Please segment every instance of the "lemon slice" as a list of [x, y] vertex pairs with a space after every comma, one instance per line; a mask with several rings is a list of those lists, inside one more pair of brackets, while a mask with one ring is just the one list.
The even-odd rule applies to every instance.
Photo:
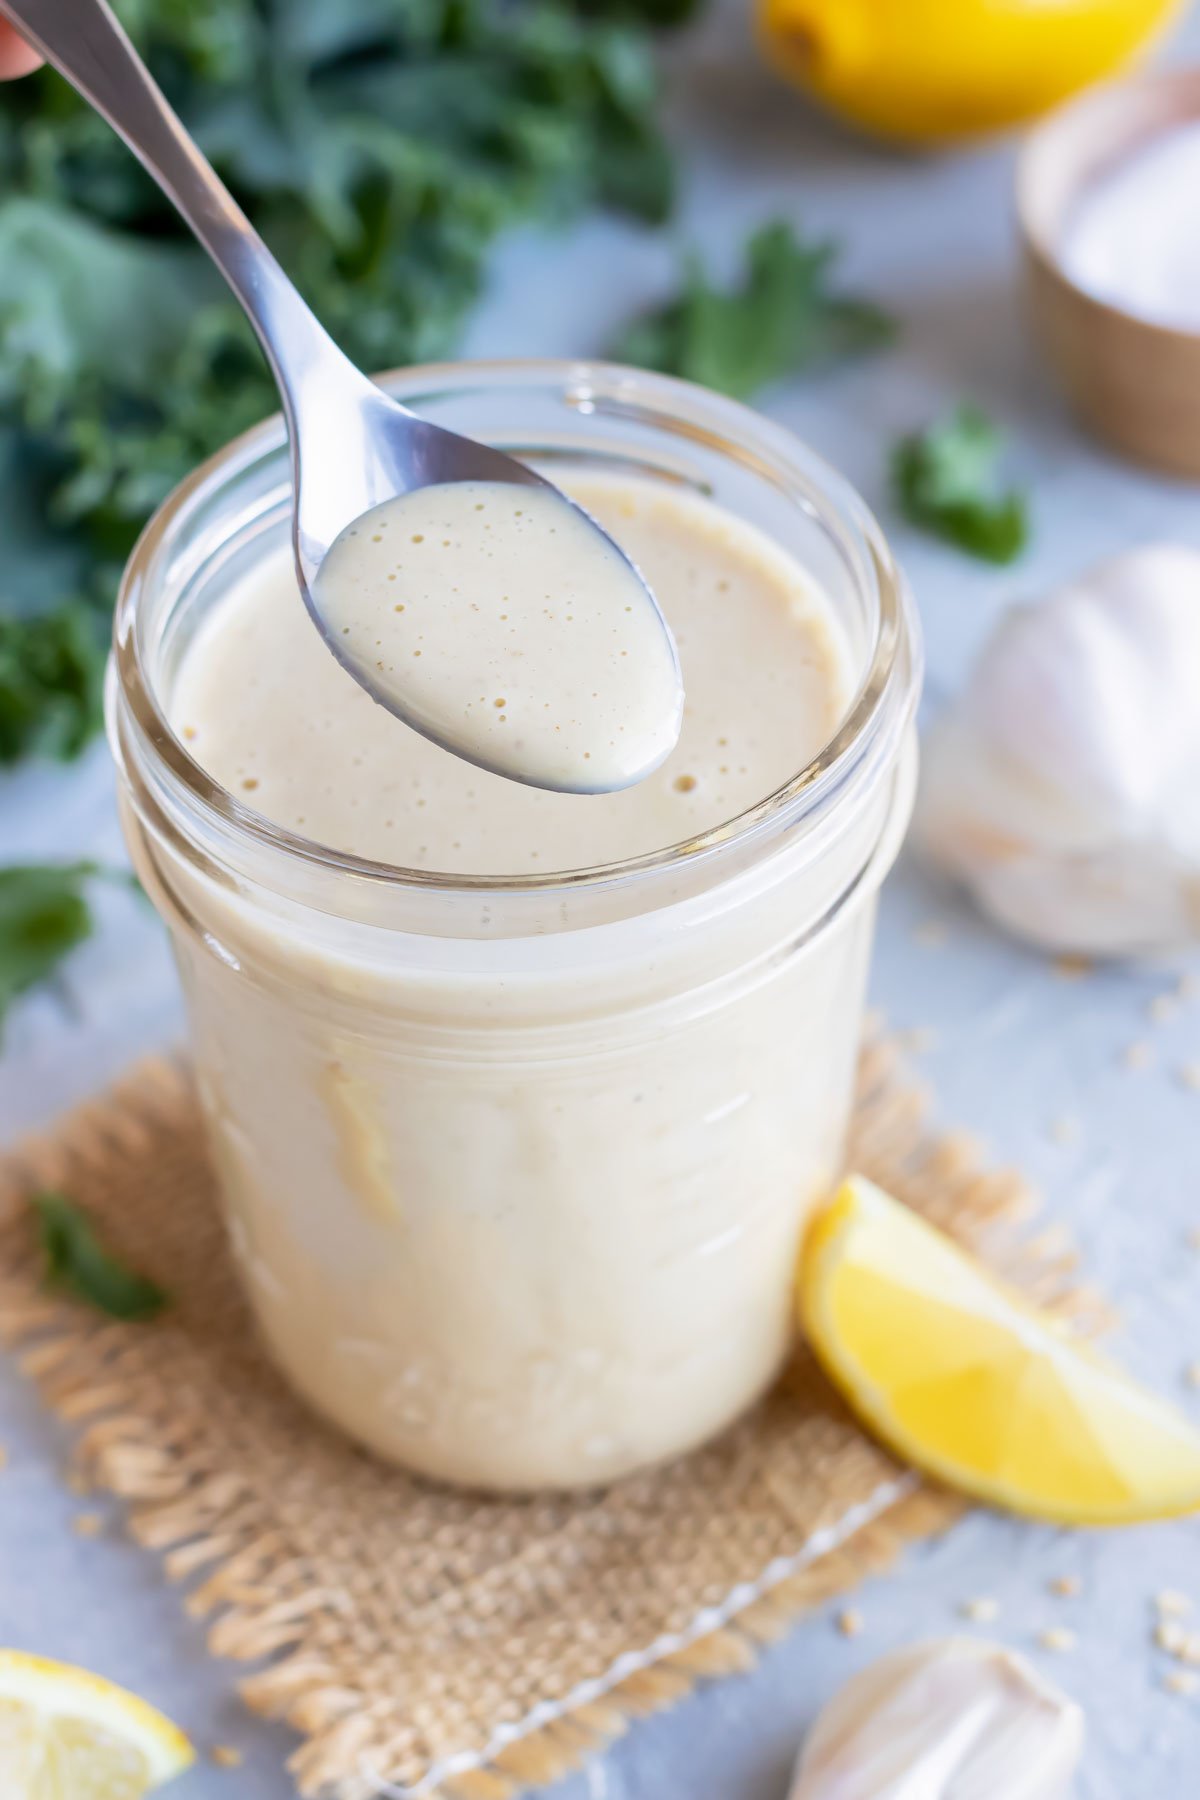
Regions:
[[4, 1800], [136, 1800], [183, 1770], [195, 1759], [187, 1738], [158, 1711], [134, 1695], [84, 1670], [22, 1652], [0, 1650], [0, 1793]]
[[813, 1225], [805, 1249], [800, 1281], [804, 1328], [828, 1374], [869, 1429], [907, 1461], [971, 1496], [1025, 1514], [1071, 1525], [1126, 1523], [1179, 1515], [1200, 1508], [1200, 1436], [1182, 1416], [1024, 1301], [918, 1216], [860, 1177], [852, 1177]]

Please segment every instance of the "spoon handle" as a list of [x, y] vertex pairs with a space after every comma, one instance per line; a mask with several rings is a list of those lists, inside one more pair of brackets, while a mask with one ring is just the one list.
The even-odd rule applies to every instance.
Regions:
[[0, 0], [0, 12], [106, 120], [144, 165], [216, 263], [253, 324], [274, 373], [291, 423], [296, 415], [292, 382], [318, 362], [331, 360], [353, 368], [322, 327], [182, 125], [105, 0]]

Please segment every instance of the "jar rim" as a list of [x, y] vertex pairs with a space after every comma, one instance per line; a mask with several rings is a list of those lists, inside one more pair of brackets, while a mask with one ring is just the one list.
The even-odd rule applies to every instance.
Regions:
[[912, 717], [921, 678], [920, 634], [911, 597], [877, 520], [851, 484], [804, 441], [747, 405], [681, 379], [601, 361], [513, 358], [440, 362], [385, 372], [375, 378], [387, 391], [410, 405], [493, 385], [556, 387], [580, 410], [652, 423], [667, 421], [680, 437], [719, 451], [783, 491], [793, 493], [867, 573], [876, 597], [875, 626], [859, 685], [836, 731], [811, 760], [784, 783], [735, 816], [683, 840], [630, 858], [563, 871], [487, 875], [409, 868], [343, 852], [293, 832], [242, 804], [201, 766], [174, 731], [158, 698], [138, 628], [139, 600], [154, 558], [214, 493], [286, 441], [283, 417], [276, 411], [219, 449], [174, 488], [144, 527], [126, 565], [116, 607], [109, 681], [110, 734], [119, 763], [124, 761], [117, 697], [176, 800], [197, 807], [217, 833], [282, 857], [290, 864], [350, 876], [381, 889], [485, 895], [576, 893], [696, 864], [821, 810], [884, 737], [894, 745]]

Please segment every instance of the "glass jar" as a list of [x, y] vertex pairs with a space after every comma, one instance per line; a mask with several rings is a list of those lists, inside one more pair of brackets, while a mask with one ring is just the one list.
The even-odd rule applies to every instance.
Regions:
[[776, 1377], [794, 1334], [793, 1276], [806, 1215], [838, 1175], [852, 1096], [876, 895], [908, 823], [920, 654], [911, 603], [877, 526], [849, 486], [788, 433], [744, 407], [682, 383], [624, 369], [550, 362], [429, 367], [386, 378], [388, 390], [426, 416], [553, 468], [601, 468], [696, 488], [768, 532], [816, 577], [841, 618], [859, 673], [858, 692], [836, 737], [782, 788], [718, 829], [631, 861], [559, 876], [485, 878], [404, 870], [337, 853], [270, 824], [208, 778], [167, 724], [172, 681], [197, 627], [231, 583], [286, 537], [291, 494], [282, 425], [276, 417], [221, 451], [164, 503], [132, 555], [119, 602], [107, 708], [128, 841], [142, 881], [169, 925], [188, 1003], [194, 1064], [237, 1266], [271, 1356], [313, 1407], [380, 1455], [431, 1476], [498, 1490], [587, 1486], [692, 1448], [736, 1418]]

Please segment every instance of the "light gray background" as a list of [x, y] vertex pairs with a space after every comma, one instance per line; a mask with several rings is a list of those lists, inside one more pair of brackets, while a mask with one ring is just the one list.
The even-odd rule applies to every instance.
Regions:
[[[1011, 146], [926, 158], [888, 155], [817, 120], [758, 68], [733, 5], [723, 8], [675, 54], [672, 112], [688, 160], [679, 234], [727, 264], [751, 225], [778, 213], [845, 241], [845, 277], [900, 311], [903, 337], [887, 356], [775, 392], [768, 408], [844, 468], [881, 513], [907, 565], [924, 615], [929, 654], [928, 713], [956, 686], [973, 649], [1004, 602], [1037, 592], [1106, 552], [1164, 535], [1200, 545], [1200, 493], [1123, 467], [1080, 439], [1027, 348], [1016, 301]], [[1125, 1311], [1120, 1350], [1137, 1370], [1200, 1414], [1181, 1372], [1200, 1352], [1200, 1257], [1186, 1242], [1200, 1222], [1200, 1096], [1178, 1081], [1179, 1067], [1200, 1055], [1200, 1002], [1161, 1025], [1148, 1023], [1147, 1004], [1172, 983], [1165, 971], [1110, 970], [1072, 984], [993, 932], [914, 866], [902, 864], [886, 892], [873, 992], [896, 1026], [928, 1028], [935, 1037], [922, 1059], [946, 1119], [975, 1128], [993, 1155], [1027, 1169], [1082, 1240], [1091, 1267]], [[996, 1634], [1038, 1656], [1089, 1709], [1090, 1738], [1080, 1800], [1179, 1800], [1200, 1790], [1200, 1702], [1164, 1692], [1165, 1659], [1151, 1647], [1151, 1596], [1166, 1585], [1200, 1592], [1200, 1536], [1195, 1522], [1103, 1535], [1069, 1534], [979, 1514], [860, 1593], [866, 1631], [850, 1643], [821, 1615], [804, 1622], [750, 1674], [707, 1688], [668, 1714], [637, 1726], [606, 1760], [555, 1790], [553, 1800], [782, 1800], [793, 1750], [818, 1705], [853, 1668], [899, 1642], [954, 1629], [962, 1600], [986, 1593], [1002, 1603]], [[181, 1800], [284, 1800], [295, 1791], [282, 1769], [291, 1734], [248, 1720], [234, 1694], [238, 1668], [214, 1662], [151, 1558], [123, 1540], [114, 1512], [99, 1540], [83, 1541], [69, 1527], [81, 1504], [61, 1485], [66, 1443], [11, 1366], [0, 1369], [0, 1438], [10, 1457], [0, 1481], [0, 1642], [81, 1661], [160, 1702], [203, 1745], [233, 1743], [247, 1756], [237, 1775], [202, 1764], [173, 1790]], [[98, 893], [105, 924], [52, 989], [27, 999], [8, 1021], [0, 1070], [0, 1141], [40, 1122], [179, 1029], [174, 981], [160, 931], [133, 898]], [[617, 321], [670, 288], [675, 243], [612, 221], [593, 221], [567, 238], [531, 235], [507, 244], [467, 347], [475, 355], [600, 351]], [[1016, 572], [993, 572], [905, 532], [886, 505], [883, 450], [895, 435], [961, 395], [975, 396], [1011, 429], [1019, 471], [1033, 492], [1036, 543]], [[1, 856], [120, 855], [105, 751], [98, 746], [78, 769], [25, 771], [0, 785]], [[1037, 1632], [1055, 1622], [1078, 1632], [1077, 1651], [1052, 1658], [1036, 1648]], [[1132, 1074], [1120, 1054], [1135, 1037], [1153, 1042], [1155, 1066]], [[1079, 1600], [1053, 1599], [1046, 1582], [1065, 1572], [1082, 1577]], [[1173, 53], [1200, 55], [1200, 18], [1179, 33]], [[935, 917], [949, 930], [942, 948], [924, 947], [917, 928]]]

